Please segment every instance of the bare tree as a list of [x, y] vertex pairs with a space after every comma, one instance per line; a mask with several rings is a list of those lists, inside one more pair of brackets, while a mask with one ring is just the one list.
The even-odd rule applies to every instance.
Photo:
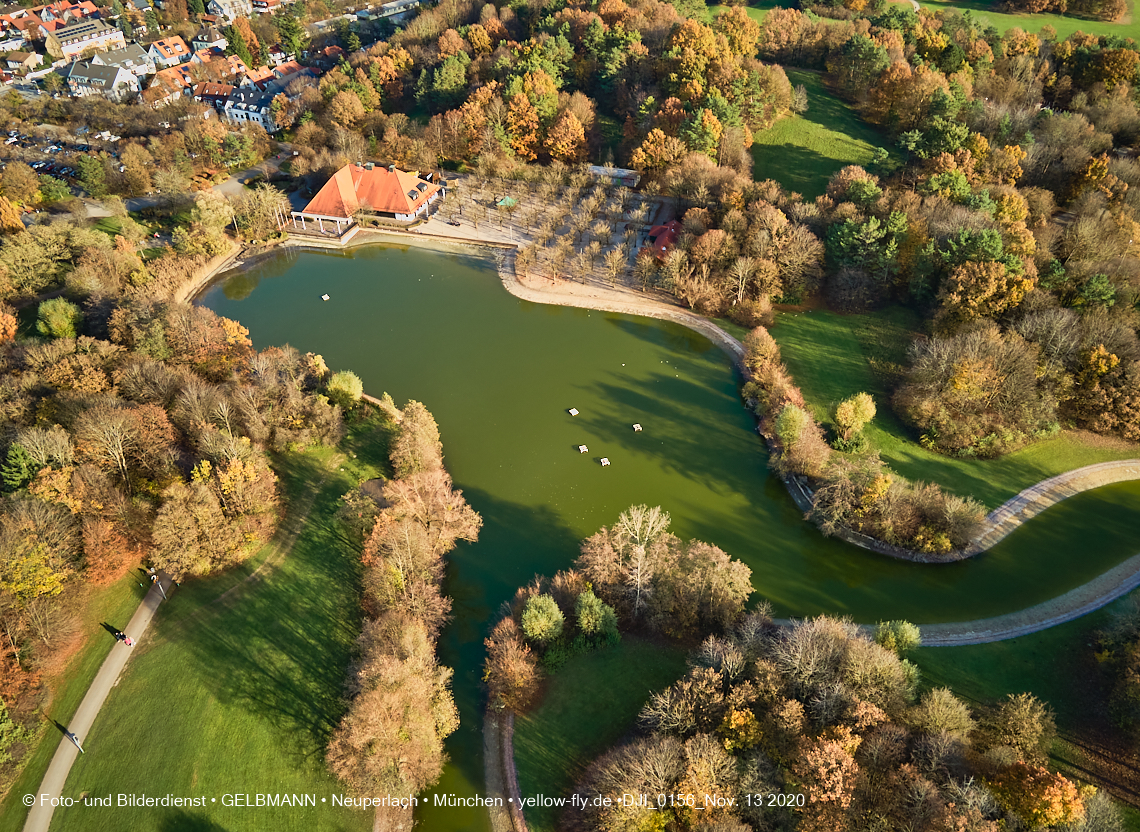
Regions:
[[619, 249], [614, 249], [606, 254], [603, 261], [605, 270], [611, 285], [615, 285], [618, 277], [625, 270], [626, 260], [625, 254]]

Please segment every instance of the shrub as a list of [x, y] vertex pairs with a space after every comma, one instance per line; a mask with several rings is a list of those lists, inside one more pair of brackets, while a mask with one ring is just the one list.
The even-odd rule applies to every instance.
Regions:
[[545, 645], [550, 643], [561, 635], [564, 623], [564, 617], [553, 597], [548, 594], [534, 596], [528, 600], [521, 617], [522, 630], [527, 639], [541, 645]]
[[63, 298], [54, 298], [45, 301], [40, 304], [38, 311], [37, 331], [42, 335], [53, 338], [76, 338], [82, 326], [83, 315], [78, 306]]
[[595, 638], [609, 644], [617, 643], [620, 639], [616, 614], [613, 608], [603, 602], [593, 593], [592, 589], [587, 589], [578, 596], [575, 606], [575, 615], [579, 629], [584, 635]]
[[363, 385], [361, 379], [354, 373], [350, 371], [341, 371], [336, 373], [329, 379], [326, 389], [328, 397], [332, 402], [347, 410], [360, 401], [363, 393]]
[[877, 643], [901, 656], [921, 646], [921, 633], [917, 626], [907, 621], [901, 620], [880, 622], [876, 630], [875, 639]]
[[837, 406], [835, 414], [835, 422], [843, 440], [851, 440], [854, 435], [860, 433], [876, 414], [876, 408], [873, 398], [865, 392], [861, 392], [844, 400]]

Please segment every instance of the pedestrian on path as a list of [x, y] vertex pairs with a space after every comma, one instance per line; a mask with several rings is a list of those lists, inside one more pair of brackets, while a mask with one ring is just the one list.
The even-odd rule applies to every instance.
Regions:
[[85, 752], [81, 745], [79, 738], [71, 731], [67, 730], [65, 733], [66, 738], [71, 741], [81, 753], [85, 753]]
[[132, 639], [124, 634], [123, 640], [127, 647], [132, 647], [134, 643]]

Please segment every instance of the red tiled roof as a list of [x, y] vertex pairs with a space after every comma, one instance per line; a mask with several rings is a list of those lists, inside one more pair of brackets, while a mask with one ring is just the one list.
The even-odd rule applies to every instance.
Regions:
[[190, 51], [186, 45], [185, 41], [178, 35], [153, 41], [151, 45], [156, 48], [163, 57], [168, 58], [185, 56], [190, 54]]
[[306, 206], [303, 213], [348, 218], [361, 207], [383, 213], [413, 214], [440, 188], [407, 172], [391, 171], [384, 167], [376, 167], [371, 170], [357, 165], [349, 165], [337, 171]]
[[680, 234], [681, 225], [676, 219], [664, 224], [654, 227], [649, 231], [650, 245], [655, 256], [663, 257], [676, 242]]

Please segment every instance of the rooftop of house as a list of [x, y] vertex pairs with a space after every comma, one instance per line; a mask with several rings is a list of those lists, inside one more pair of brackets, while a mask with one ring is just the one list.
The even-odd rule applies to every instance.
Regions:
[[153, 41], [151, 47], [158, 51], [159, 54], [166, 58], [179, 58], [189, 55], [190, 51], [185, 42], [180, 36], [173, 36]]
[[378, 212], [409, 215], [415, 213], [439, 188], [436, 184], [429, 183], [410, 173], [380, 166], [362, 166], [353, 164], [346, 166], [337, 171], [306, 206], [303, 213], [331, 217], [349, 218], [358, 210], [364, 208]]
[[128, 43], [125, 47], [100, 53], [92, 59], [103, 65], [129, 66], [141, 65], [149, 63], [147, 52], [143, 47], [136, 43]]
[[102, 35], [120, 31], [97, 19], [82, 19], [76, 20], [56, 29], [53, 33], [56, 38], [61, 41], [68, 41], [86, 37]]

